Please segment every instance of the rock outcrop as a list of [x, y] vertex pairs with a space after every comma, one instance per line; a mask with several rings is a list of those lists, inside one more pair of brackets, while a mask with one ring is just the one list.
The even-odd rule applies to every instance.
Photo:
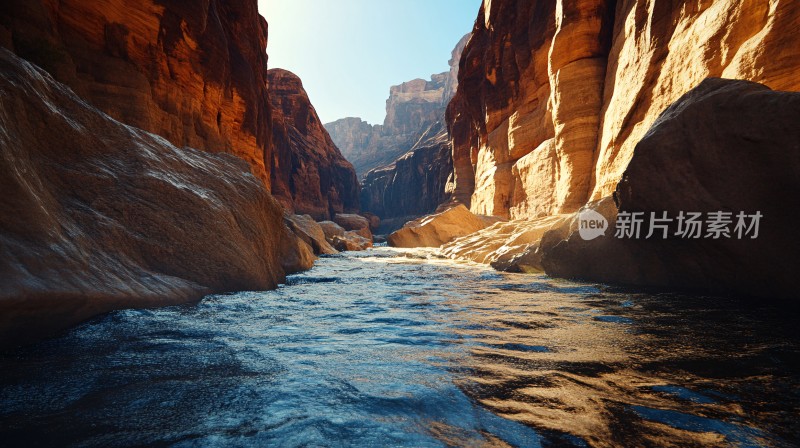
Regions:
[[[552, 275], [634, 285], [645, 285], [797, 300], [796, 277], [800, 269], [800, 239], [796, 236], [800, 210], [795, 205], [800, 184], [800, 92], [780, 92], [752, 82], [708, 79], [664, 111], [633, 150], [633, 156], [614, 192], [617, 208], [610, 204], [600, 210], [610, 223], [620, 224], [617, 214], [641, 212], [646, 218], [640, 238], [616, 238], [612, 233], [585, 242], [574, 230], [568, 237], [553, 241], [543, 260], [546, 272]], [[683, 237], [676, 234], [679, 230], [678, 217], [680, 213], [701, 212], [699, 237]], [[653, 237], [646, 238], [652, 213], [659, 217], [667, 213], [668, 239], [659, 228]], [[711, 225], [718, 211], [726, 234], [715, 234]], [[756, 228], [753, 215], [759, 215]]]
[[446, 190], [448, 180], [452, 170], [451, 147], [448, 134], [441, 120], [430, 126], [410, 150], [389, 165], [371, 170], [365, 176], [361, 192], [361, 209], [375, 214], [386, 219], [403, 217], [407, 221], [436, 210], [439, 205], [447, 200], [449, 196]]
[[[55, 2], [44, 0], [6, 0], [0, 7], [0, 45], [39, 65], [96, 107], [122, 122], [162, 136], [176, 146], [187, 146], [211, 152], [224, 152], [236, 155], [248, 162], [250, 169], [279, 199], [291, 211], [310, 214], [322, 218], [337, 211], [358, 209], [358, 186], [351, 169], [327, 139], [321, 126], [312, 127], [313, 109], [295, 79], [271, 90], [267, 70], [267, 22], [259, 15], [256, 0], [186, 2], [178, 0], [146, 0], [135, 2], [122, 2], [118, 0], [66, 0]], [[307, 124], [309, 128], [309, 138], [298, 138], [292, 130], [303, 129]], [[273, 112], [270, 100], [282, 106]]]
[[[491, 263], [499, 269], [515, 271], [543, 270], [549, 275], [611, 283], [792, 300], [797, 298], [795, 279], [800, 263], [794, 255], [800, 251], [800, 239], [795, 237], [796, 222], [800, 222], [800, 210], [793, 206], [800, 184], [800, 99], [800, 92], [773, 91], [763, 85], [745, 81], [708, 79], [665, 110], [637, 145], [613, 196], [590, 202], [580, 212], [499, 224], [446, 245], [442, 251], [451, 257]], [[579, 228], [582, 211], [593, 210], [608, 222], [607, 231], [593, 239], [582, 238]], [[618, 237], [617, 233], [625, 226], [617, 217], [621, 213], [642, 213], [638, 234]], [[686, 218], [698, 212], [698, 233], [680, 234], [689, 228]], [[717, 215], [722, 234], [711, 230]], [[649, 238], [651, 222], [665, 227], [654, 226]], [[655, 222], [652, 217], [664, 218], [668, 220]]]
[[411, 149], [429, 127], [443, 118], [443, 112], [456, 90], [458, 81], [456, 67], [469, 35], [465, 35], [457, 44], [452, 54], [450, 71], [432, 75], [431, 80], [416, 79], [391, 87], [389, 97], [386, 102], [386, 116], [382, 125], [370, 125], [359, 118], [349, 117], [325, 124], [333, 140], [347, 159], [352, 162], [360, 179], [372, 169], [390, 164]]
[[163, 138], [123, 124], [98, 111], [39, 68], [0, 48], [0, 249], [0, 342], [4, 345], [19, 344], [97, 314], [118, 308], [160, 306], [194, 300], [213, 292], [272, 288], [284, 279], [285, 269], [305, 264], [296, 239], [283, 224], [281, 208], [243, 161], [233, 156], [175, 147]]
[[438, 247], [453, 240], [474, 233], [500, 221], [496, 218], [474, 215], [464, 206], [460, 204], [431, 215], [425, 216], [409, 222], [400, 229], [390, 234], [387, 241], [390, 246], [397, 247]]
[[[354, 215], [338, 215], [340, 222], [355, 230], [348, 230], [336, 223], [331, 221], [324, 221], [319, 223], [324, 233], [326, 240], [339, 251], [358, 251], [367, 249], [372, 247], [372, 238], [368, 228], [366, 228], [366, 234], [363, 227], [360, 227], [360, 223], [356, 218], [364, 218]], [[370, 236], [364, 236], [365, 234]]]
[[270, 88], [270, 98], [273, 109], [273, 139], [276, 149], [272, 172], [272, 193], [288, 210], [294, 213], [311, 215], [314, 219], [330, 219], [337, 213], [359, 211], [359, 185], [352, 165], [344, 159], [320, 121], [298, 77], [289, 71], [271, 68], [268, 73]]
[[333, 254], [337, 252], [326, 239], [326, 235], [322, 227], [310, 215], [300, 215], [284, 214], [284, 220], [290, 230], [309, 246], [314, 254], [318, 255], [327, 254]]
[[137, 2], [67, 0], [56, 2], [41, 0], [6, 0], [0, 8], [0, 44], [45, 69], [59, 81], [69, 86], [81, 97], [119, 121], [162, 136], [177, 146], [188, 146], [206, 151], [231, 153], [247, 161], [253, 173], [268, 186], [272, 151], [272, 135], [267, 73], [267, 23], [258, 13], [256, 1], [234, 1], [206, 0], [195, 2], [172, 0], [146, 0]]
[[338, 214], [334, 216], [334, 222], [347, 231], [352, 231], [361, 236], [371, 241], [372, 237], [369, 220], [363, 216], [352, 214]]
[[447, 120], [453, 143], [454, 197], [477, 213], [515, 218], [534, 218], [573, 212], [590, 200], [598, 200], [611, 194], [634, 153], [634, 147], [666, 107], [708, 77], [737, 78], [760, 82], [779, 90], [800, 90], [800, 32], [800, 10], [794, 2], [735, 2], [720, 0], [678, 4], [637, 0], [591, 0], [572, 2], [485, 0], [459, 66], [459, 89], [448, 107]]

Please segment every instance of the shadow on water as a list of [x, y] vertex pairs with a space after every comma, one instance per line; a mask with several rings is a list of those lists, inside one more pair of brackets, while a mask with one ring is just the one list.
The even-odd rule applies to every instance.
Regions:
[[800, 354], [797, 315], [778, 308], [719, 298], [636, 292], [533, 275], [498, 273], [483, 267], [439, 259], [424, 251], [382, 249], [322, 258], [313, 270], [291, 277], [279, 290], [210, 296], [195, 305], [149, 310], [121, 310], [79, 326], [63, 336], [0, 356], [0, 441], [31, 444], [97, 446], [170, 444], [180, 446], [238, 445], [335, 446], [792, 446], [800, 444]]

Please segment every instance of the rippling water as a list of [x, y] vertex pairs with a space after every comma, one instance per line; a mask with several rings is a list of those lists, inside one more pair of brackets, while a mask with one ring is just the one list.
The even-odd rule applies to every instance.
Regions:
[[660, 294], [644, 294], [529, 275], [498, 273], [483, 267], [436, 259], [428, 252], [381, 249], [322, 258], [312, 271], [293, 276], [279, 290], [210, 296], [198, 304], [152, 310], [120, 310], [82, 325], [61, 337], [0, 357], [0, 441], [89, 446], [123, 445], [446, 446], [792, 446], [800, 444], [800, 350], [797, 315], [769, 307], [747, 307], [730, 300]]

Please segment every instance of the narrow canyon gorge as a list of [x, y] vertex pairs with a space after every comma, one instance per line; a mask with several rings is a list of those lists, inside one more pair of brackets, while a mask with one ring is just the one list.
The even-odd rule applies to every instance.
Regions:
[[[315, 81], [270, 62], [274, 0], [5, 0], [0, 6], [0, 438], [15, 446], [268, 445], [291, 446], [793, 446], [800, 443], [798, 293], [800, 153], [800, 3], [792, 0], [484, 0], [446, 8], [470, 8], [471, 32], [452, 34], [447, 13], [436, 16], [451, 36], [438, 73], [389, 86], [382, 124], [350, 116], [331, 121]], [[342, 34], [355, 33], [360, 10], [349, 3], [334, 22]], [[358, 67], [324, 67], [328, 70], [370, 71], [371, 59]], [[310, 18], [326, 9], [292, 4]], [[399, 11], [385, 11], [386, 20], [401, 20]]]

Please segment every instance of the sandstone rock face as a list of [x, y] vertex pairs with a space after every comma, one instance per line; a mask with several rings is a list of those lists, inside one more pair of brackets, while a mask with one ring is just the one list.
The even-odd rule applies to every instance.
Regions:
[[337, 250], [344, 251], [361, 251], [372, 247], [372, 242], [370, 238], [367, 238], [355, 231], [347, 231], [341, 236], [334, 236], [332, 239], [332, 243]]
[[9, 36], [1, 43], [22, 57], [43, 67], [58, 80], [68, 85], [81, 97], [118, 120], [162, 136], [177, 146], [188, 146], [212, 152], [226, 152], [239, 156], [248, 162], [253, 173], [268, 185], [272, 154], [270, 105], [267, 87], [267, 23], [258, 13], [256, 2], [208, 0], [185, 2], [174, 0], [149, 0], [134, 2], [115, 0], [67, 0], [56, 2], [41, 0], [7, 0], [0, 9], [2, 35]]
[[317, 219], [329, 219], [336, 213], [358, 211], [359, 185], [352, 165], [344, 159], [320, 121], [298, 77], [289, 71], [271, 68], [268, 73], [273, 111], [273, 141], [277, 149], [272, 167], [272, 193], [287, 209], [299, 214], [308, 214]]
[[[533, 220], [517, 220], [498, 223], [469, 235], [455, 239], [442, 246], [442, 254], [451, 258], [469, 260], [481, 263], [490, 264], [498, 270], [514, 272], [543, 272], [542, 259], [543, 254], [540, 248], [543, 236], [552, 230], [561, 229], [571, 221], [572, 214], [550, 216]], [[567, 232], [562, 232], [562, 236], [566, 236]]]
[[370, 223], [368, 219], [362, 216], [354, 214], [336, 214], [333, 221], [347, 231], [352, 231], [361, 236], [370, 240], [373, 238], [370, 230]]
[[323, 231], [325, 237], [328, 242], [331, 242], [334, 236], [343, 236], [346, 230], [334, 222], [330, 221], [322, 221], [318, 223]]
[[390, 95], [386, 102], [386, 116], [383, 124], [372, 126], [359, 118], [351, 117], [341, 119], [325, 125], [333, 140], [347, 159], [352, 162], [359, 177], [363, 178], [366, 173], [372, 169], [390, 164], [411, 149], [425, 131], [433, 124], [442, 119], [444, 109], [457, 89], [457, 65], [469, 35], [465, 35], [458, 43], [452, 53], [450, 71], [432, 75], [430, 80], [415, 79], [390, 88]]
[[633, 148], [667, 106], [708, 77], [740, 78], [760, 82], [779, 90], [800, 90], [800, 32], [800, 9], [792, 2], [745, 2], [726, 0], [675, 3], [638, 0], [587, 0], [568, 2], [494, 0], [484, 2], [459, 67], [459, 88], [446, 113], [453, 144], [453, 195], [475, 212], [513, 218], [533, 218], [574, 212], [589, 200], [597, 200], [612, 193], [634, 153]]
[[242, 160], [227, 154], [213, 154], [188, 148], [179, 149], [160, 137], [120, 123], [89, 105], [43, 71], [0, 48], [0, 192], [0, 306], [0, 340], [4, 345], [21, 343], [111, 309], [168, 305], [189, 301], [214, 292], [273, 288], [284, 279], [283, 260], [299, 259], [297, 241], [283, 225], [281, 208]]
[[385, 219], [401, 217], [407, 217], [406, 222], [422, 214], [431, 213], [449, 197], [446, 190], [447, 183], [452, 170], [451, 147], [448, 135], [442, 121], [433, 124], [409, 151], [389, 165], [371, 170], [365, 176], [361, 192], [361, 209], [370, 211]]
[[[800, 211], [795, 205], [800, 186], [800, 93], [773, 91], [763, 85], [742, 81], [708, 79], [663, 112], [633, 151], [633, 156], [614, 193], [620, 211], [667, 214], [676, 218], [680, 212], [730, 212], [729, 237], [709, 238], [707, 225], [702, 228], [703, 238], [691, 239], [675, 236], [677, 222], [670, 223], [670, 238], [632, 239], [604, 237], [585, 242], [574, 232], [565, 240], [557, 241], [544, 257], [543, 264], [548, 274], [636, 285], [653, 285], [774, 298], [797, 299], [796, 277], [800, 264], [796, 255], [800, 249], [800, 239], [796, 237]], [[736, 229], [738, 212], [761, 215], [758, 238], [737, 238]], [[612, 223], [617, 217], [617, 207], [606, 206], [602, 212]]]
[[[259, 15], [256, 0], [202, 0], [195, 2], [176, 0], [146, 0], [135, 2], [116, 0], [67, 0], [55, 2], [47, 0], [6, 0], [0, 7], [0, 45], [41, 66], [87, 101], [120, 121], [162, 136], [175, 145], [233, 154], [247, 161], [251, 170], [289, 211], [310, 214], [321, 220], [332, 213], [358, 209], [358, 186], [350, 166], [343, 160], [325, 133], [298, 80], [284, 73], [267, 78], [267, 22]], [[271, 103], [278, 104], [275, 113]]]
[[404, 227], [390, 234], [387, 240], [389, 245], [395, 247], [438, 247], [453, 240], [476, 232], [499, 221], [495, 218], [474, 215], [462, 204], [456, 206], [435, 214], [422, 217], [416, 220], [406, 223]]
[[325, 233], [320, 225], [309, 215], [298, 215], [284, 214], [284, 220], [291, 231], [307, 244], [309, 245], [314, 254], [318, 255], [325, 254], [332, 254], [338, 252], [327, 242]]

